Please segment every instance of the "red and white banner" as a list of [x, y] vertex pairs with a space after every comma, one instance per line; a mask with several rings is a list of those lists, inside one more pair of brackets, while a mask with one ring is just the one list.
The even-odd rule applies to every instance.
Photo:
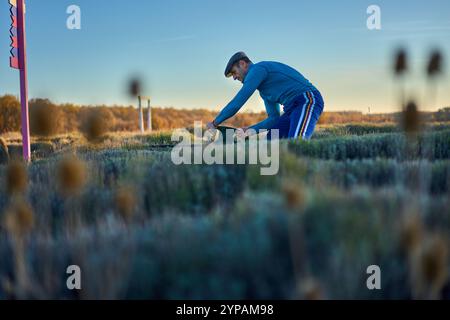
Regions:
[[18, 69], [20, 73], [20, 87], [21, 109], [21, 116], [23, 152], [23, 156], [26, 161], [30, 161], [31, 156], [30, 153], [30, 135], [29, 124], [28, 101], [28, 93], [26, 48], [25, 19], [25, 0], [8, 0], [10, 7], [10, 14], [11, 22], [10, 31], [11, 47], [10, 66], [15, 69]]
[[18, 36], [17, 9], [17, 0], [9, 0], [10, 8], [11, 25], [10, 32], [11, 43], [11, 47], [10, 54], [11, 52], [10, 61], [10, 65], [11, 67], [16, 69], [20, 69], [19, 64], [19, 57], [18, 55], [19, 51]]

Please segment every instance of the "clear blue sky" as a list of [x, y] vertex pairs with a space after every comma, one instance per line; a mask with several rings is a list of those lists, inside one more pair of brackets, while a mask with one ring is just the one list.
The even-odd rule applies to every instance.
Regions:
[[[423, 72], [429, 50], [434, 47], [439, 47], [450, 60], [450, 0], [370, 0], [337, 1], [333, 0], [304, 1], [300, 0], [249, 0], [245, 1], [191, 0], [27, 0], [27, 30], [30, 97], [47, 97], [56, 102], [72, 102], [80, 104], [136, 104], [126, 94], [126, 81], [135, 74], [145, 79], [145, 92], [152, 96], [154, 105], [184, 108], [221, 108], [233, 97], [242, 84], [223, 77], [223, 69], [230, 56], [237, 51], [244, 50], [254, 61], [275, 60], [294, 66], [314, 83], [323, 93], [327, 110], [358, 110], [366, 112], [370, 106], [372, 112], [396, 111], [396, 87], [390, 72], [392, 52], [401, 44], [409, 49], [414, 70], [407, 88], [427, 110], [450, 105], [449, 72], [441, 79], [438, 91], [438, 100], [432, 105], [423, 101], [426, 87]], [[19, 94], [18, 71], [9, 68], [9, 6], [7, 0], [0, 0], [0, 95], [6, 93]], [[382, 31], [369, 31], [366, 26], [366, 8], [374, 3], [381, 7]], [[73, 3], [81, 7], [82, 30], [70, 30], [66, 29], [67, 7]], [[250, 111], [264, 110], [257, 92], [244, 109]]]

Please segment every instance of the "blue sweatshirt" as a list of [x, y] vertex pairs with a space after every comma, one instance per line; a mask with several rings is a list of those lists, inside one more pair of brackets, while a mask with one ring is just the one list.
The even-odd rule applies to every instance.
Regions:
[[303, 75], [293, 68], [282, 63], [269, 61], [263, 61], [258, 63], [250, 65], [248, 72], [244, 79], [242, 87], [235, 97], [225, 106], [214, 121], [219, 124], [236, 114], [256, 90], [259, 90], [260, 95], [264, 102], [268, 118], [250, 127], [255, 130], [264, 129], [269, 129], [275, 122], [280, 115], [280, 105], [287, 106], [298, 96], [307, 91], [316, 89]]

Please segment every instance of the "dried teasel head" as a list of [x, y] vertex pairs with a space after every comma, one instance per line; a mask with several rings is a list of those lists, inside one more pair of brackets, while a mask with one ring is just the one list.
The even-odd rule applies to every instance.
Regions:
[[408, 102], [403, 112], [402, 113], [402, 122], [403, 130], [409, 135], [413, 135], [419, 132], [420, 131], [421, 123], [420, 114], [418, 110], [417, 104], [413, 101], [409, 101], [411, 102]]
[[320, 284], [316, 279], [309, 277], [310, 278], [303, 279], [298, 283], [297, 290], [297, 296], [299, 299], [308, 300], [324, 300], [325, 298], [324, 290]]
[[33, 135], [42, 136], [49, 136], [54, 135], [57, 131], [57, 125], [58, 127], [57, 118], [57, 112], [56, 107], [46, 104], [45, 99], [43, 104], [36, 102], [30, 109], [30, 130]]
[[17, 202], [7, 209], [5, 214], [3, 223], [6, 230], [12, 235], [16, 236], [21, 237], [27, 234], [31, 231], [34, 226], [34, 215], [31, 206], [24, 202]]
[[74, 157], [70, 157], [64, 159], [59, 163], [57, 172], [59, 187], [64, 195], [72, 195], [78, 193], [83, 188], [85, 184], [87, 179], [86, 174], [86, 167], [84, 163], [80, 160]]
[[82, 131], [87, 140], [94, 143], [100, 142], [106, 133], [108, 128], [106, 121], [99, 110], [92, 110], [87, 116], [82, 125]]
[[129, 187], [121, 187], [117, 189], [115, 196], [115, 203], [117, 211], [120, 215], [125, 221], [130, 221], [133, 217], [136, 205], [136, 198], [135, 193], [133, 189]]
[[428, 241], [426, 241], [425, 245], [421, 254], [421, 261], [420, 259], [421, 267], [425, 280], [431, 283], [438, 281], [443, 277], [444, 273], [446, 274], [448, 253], [448, 249], [446, 241], [440, 236], [435, 235]]
[[442, 61], [443, 59], [441, 54], [440, 51], [436, 50], [431, 53], [429, 63], [428, 61], [427, 70], [426, 69], [428, 77], [433, 77], [441, 73], [443, 68], [442, 63], [443, 65]]
[[448, 278], [448, 239], [438, 234], [433, 234], [423, 243], [415, 258], [413, 266], [414, 283], [413, 283], [417, 297], [432, 299], [439, 299], [439, 295], [446, 283]]
[[417, 214], [414, 214], [405, 216], [403, 219], [400, 226], [400, 240], [402, 248], [408, 253], [410, 254], [416, 251], [419, 247], [424, 235], [424, 228], [423, 223], [421, 217]]
[[7, 167], [6, 172], [6, 188], [8, 193], [12, 195], [15, 194], [23, 193], [26, 191], [28, 183], [28, 176], [26, 167], [24, 163], [16, 160], [17, 161], [10, 162]]
[[302, 184], [294, 180], [288, 180], [283, 182], [282, 187], [282, 191], [288, 208], [293, 209], [298, 209], [304, 207], [305, 201], [305, 192], [304, 188]]
[[131, 98], [134, 98], [140, 95], [141, 93], [141, 83], [140, 79], [136, 78], [134, 78], [130, 80], [128, 86], [128, 93]]
[[408, 68], [407, 61], [407, 54], [405, 50], [403, 49], [399, 49], [396, 53], [395, 55], [394, 62], [393, 70], [395, 75], [400, 76], [407, 72]]

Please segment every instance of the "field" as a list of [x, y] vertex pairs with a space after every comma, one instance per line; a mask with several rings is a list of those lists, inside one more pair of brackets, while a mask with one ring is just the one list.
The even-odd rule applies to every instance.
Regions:
[[[417, 136], [407, 136], [395, 125], [358, 124], [320, 127], [311, 141], [281, 142], [280, 173], [273, 176], [260, 176], [259, 165], [173, 165], [170, 154], [172, 144], [170, 131], [144, 135], [110, 133], [99, 143], [92, 145], [76, 134], [33, 140], [33, 161], [24, 171], [19, 162], [0, 165], [1, 192], [0, 199], [0, 298], [105, 299], [385, 299], [450, 298], [449, 265], [448, 255], [450, 224], [450, 123], [429, 125]], [[81, 268], [82, 290], [67, 290], [68, 265], [77, 265]], [[370, 275], [366, 271], [370, 265], [379, 265], [381, 272], [381, 290], [368, 290], [366, 283]], [[6, 133], [3, 137], [11, 155], [20, 154], [20, 135]]]

